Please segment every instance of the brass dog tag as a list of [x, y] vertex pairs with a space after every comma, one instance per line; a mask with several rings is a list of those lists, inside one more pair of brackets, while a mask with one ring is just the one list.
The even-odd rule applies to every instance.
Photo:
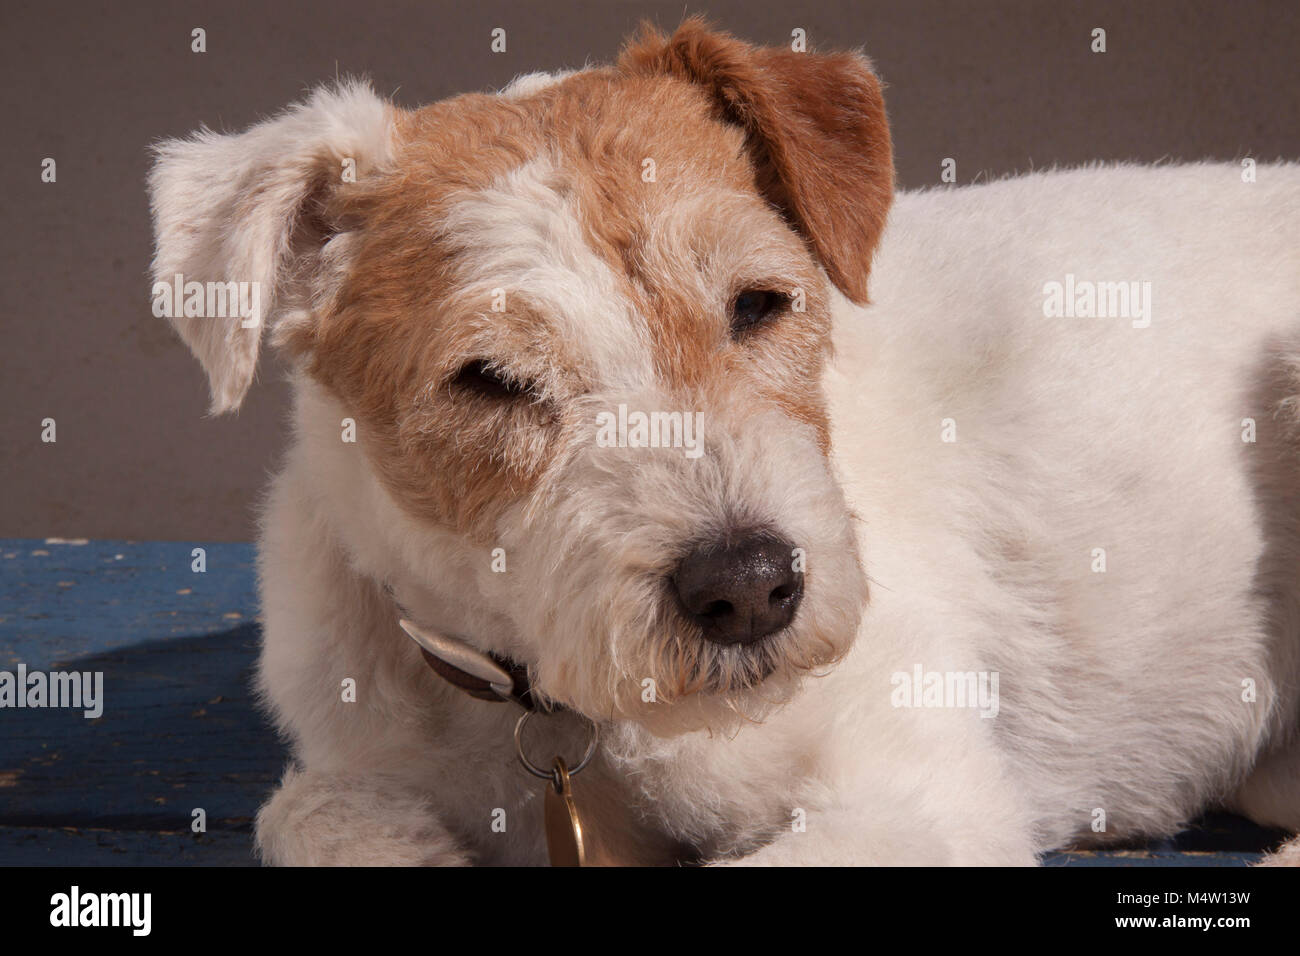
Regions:
[[573, 795], [569, 772], [562, 758], [556, 757], [554, 768], [555, 780], [546, 787], [544, 806], [544, 820], [550, 863], [556, 867], [579, 867], [585, 865], [586, 861], [582, 824]]

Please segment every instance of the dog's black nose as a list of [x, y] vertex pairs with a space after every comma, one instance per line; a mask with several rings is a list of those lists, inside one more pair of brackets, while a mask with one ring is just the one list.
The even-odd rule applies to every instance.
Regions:
[[708, 541], [695, 548], [680, 564], [673, 578], [680, 602], [688, 617], [701, 626], [707, 639], [722, 644], [748, 644], [788, 626], [794, 617], [803, 592], [803, 573], [794, 570], [794, 545], [769, 533], [754, 532], [723, 540]]

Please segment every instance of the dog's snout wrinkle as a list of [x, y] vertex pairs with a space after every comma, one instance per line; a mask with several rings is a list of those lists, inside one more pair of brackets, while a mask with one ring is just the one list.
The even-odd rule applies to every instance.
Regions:
[[686, 616], [699, 626], [708, 640], [722, 644], [749, 644], [787, 627], [793, 620], [803, 593], [803, 574], [794, 569], [794, 545], [768, 532], [753, 532], [724, 540], [709, 540], [695, 547], [683, 560], [671, 578]]

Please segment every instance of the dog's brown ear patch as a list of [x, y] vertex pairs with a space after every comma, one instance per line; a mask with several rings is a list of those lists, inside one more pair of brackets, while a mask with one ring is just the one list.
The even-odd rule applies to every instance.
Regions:
[[691, 17], [669, 38], [647, 25], [638, 39], [624, 49], [618, 66], [629, 73], [670, 75], [706, 87], [716, 98], [721, 118], [743, 127], [761, 191], [806, 239], [836, 286], [852, 300], [865, 303], [871, 255], [882, 230], [892, 198], [894, 178], [890, 137], [880, 84], [867, 59], [853, 53], [819, 54], [752, 46], [724, 33], [712, 31], [704, 20]]

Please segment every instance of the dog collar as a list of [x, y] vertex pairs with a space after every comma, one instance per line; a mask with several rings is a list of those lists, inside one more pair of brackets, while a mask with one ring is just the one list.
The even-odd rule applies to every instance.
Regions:
[[477, 699], [493, 702], [515, 702], [529, 712], [535, 709], [530, 681], [525, 666], [492, 653], [481, 651], [465, 642], [419, 626], [403, 617], [398, 624], [419, 646], [426, 662], [432, 670], [454, 687]]
[[557, 866], [612, 865], [614, 858], [600, 848], [599, 840], [592, 846], [592, 835], [580, 815], [571, 780], [591, 762], [599, 743], [599, 731], [596, 724], [589, 720], [590, 736], [586, 751], [577, 765], [570, 769], [558, 754], [548, 768], [535, 764], [525, 754], [523, 736], [524, 726], [536, 712], [526, 668], [517, 663], [488, 652], [481, 651], [465, 642], [419, 626], [405, 618], [400, 618], [398, 624], [419, 646], [427, 664], [447, 682], [475, 698], [488, 701], [513, 701], [525, 709], [515, 725], [514, 744], [520, 763], [531, 774], [547, 781], [543, 803], [544, 830], [551, 864]]

